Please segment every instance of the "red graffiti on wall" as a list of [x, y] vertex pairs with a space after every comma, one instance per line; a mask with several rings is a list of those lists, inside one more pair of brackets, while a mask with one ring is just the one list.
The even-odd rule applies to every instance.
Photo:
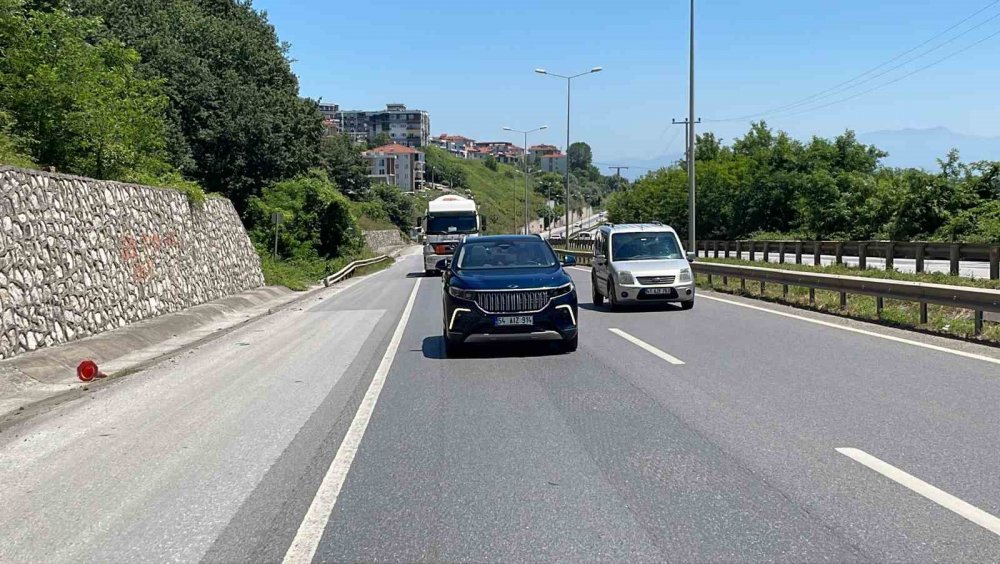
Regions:
[[125, 235], [120, 238], [121, 256], [122, 261], [131, 268], [133, 280], [136, 284], [145, 283], [155, 272], [156, 259], [160, 257], [165, 249], [179, 248], [180, 244], [176, 232], [170, 231], [164, 234], [150, 233], [135, 235]]

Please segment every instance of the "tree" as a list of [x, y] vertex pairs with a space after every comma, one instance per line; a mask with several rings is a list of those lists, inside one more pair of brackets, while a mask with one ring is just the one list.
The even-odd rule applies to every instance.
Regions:
[[570, 145], [567, 152], [568, 154], [570, 171], [585, 170], [589, 169], [592, 165], [592, 151], [589, 145], [583, 142], [575, 142]]
[[328, 179], [322, 170], [313, 170], [293, 179], [282, 181], [264, 189], [261, 195], [253, 197], [248, 201], [248, 215], [254, 226], [250, 233], [257, 247], [263, 251], [271, 248], [273, 244], [274, 230], [271, 216], [278, 212], [284, 219], [279, 230], [278, 251], [280, 257], [286, 259], [310, 260], [336, 258], [360, 247], [359, 233], [350, 212], [350, 203]]
[[168, 103], [166, 111], [169, 161], [208, 189], [229, 196], [242, 213], [249, 199], [278, 180], [297, 176], [317, 164], [322, 130], [321, 117], [314, 102], [299, 98], [297, 79], [291, 70], [287, 45], [279, 42], [274, 29], [264, 15], [242, 0], [68, 0], [75, 10], [84, 15], [101, 17], [107, 29], [106, 35], [118, 37], [142, 56], [142, 75], [161, 79]]
[[484, 160], [484, 165], [489, 169], [493, 171], [498, 171], [498, 163], [496, 159], [493, 155], [488, 155]]
[[160, 82], [139, 76], [139, 54], [113, 38], [94, 38], [100, 28], [100, 21], [94, 18], [80, 18], [60, 9], [49, 11], [28, 10], [23, 0], [0, 0], [0, 109], [5, 110], [8, 131], [16, 131], [18, 143], [38, 164], [81, 175], [104, 179], [130, 180], [170, 175], [173, 169], [167, 164], [165, 116], [166, 101]]
[[391, 137], [387, 132], [381, 131], [376, 134], [373, 139], [368, 141], [368, 148], [370, 149], [387, 145], [393, 144], [393, 141]]
[[400, 229], [408, 229], [412, 223], [415, 209], [413, 197], [404, 193], [396, 187], [384, 183], [375, 185], [368, 193], [367, 201], [378, 204], [385, 212], [389, 220]]
[[354, 144], [351, 138], [345, 133], [324, 138], [321, 145], [320, 156], [321, 163], [329, 177], [343, 193], [352, 199], [361, 199], [370, 187], [369, 166], [360, 153], [358, 146]]

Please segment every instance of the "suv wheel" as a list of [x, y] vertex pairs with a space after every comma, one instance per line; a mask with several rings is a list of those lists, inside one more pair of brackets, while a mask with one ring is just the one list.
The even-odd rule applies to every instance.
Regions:
[[604, 301], [604, 296], [600, 293], [597, 281], [595, 276], [592, 276], [592, 301], [594, 305], [599, 307], [603, 305]]
[[456, 358], [460, 356], [463, 348], [462, 344], [449, 338], [448, 337], [446, 332], [443, 336], [444, 344], [444, 350], [446, 358]]
[[562, 351], [566, 353], [570, 353], [576, 351], [578, 347], [578, 335], [574, 335], [571, 339], [564, 340], [561, 346]]

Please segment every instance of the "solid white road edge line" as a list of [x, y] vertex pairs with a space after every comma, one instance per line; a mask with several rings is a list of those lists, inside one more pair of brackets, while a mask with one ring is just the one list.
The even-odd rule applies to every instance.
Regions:
[[835, 448], [838, 452], [873, 470], [894, 481], [995, 534], [1000, 536], [1000, 519], [897, 468], [865, 452], [855, 448]]
[[609, 331], [619, 336], [641, 348], [659, 357], [669, 363], [675, 365], [684, 365], [685, 363], [679, 359], [649, 344], [642, 340], [616, 328], [609, 328]]
[[750, 309], [799, 320], [815, 324], [901, 343], [946, 353], [996, 364], [1000, 364], [1000, 359], [953, 349], [889, 335], [874, 332], [811, 318], [766, 308], [706, 295], [699, 293], [699, 298], [711, 300]]
[[310, 563], [313, 559], [325, 529], [372, 415], [397, 351], [413, 308], [421, 280], [417, 278], [399, 322], [369, 387], [343, 440], [283, 560], [287, 564], [293, 563], [304, 564]]

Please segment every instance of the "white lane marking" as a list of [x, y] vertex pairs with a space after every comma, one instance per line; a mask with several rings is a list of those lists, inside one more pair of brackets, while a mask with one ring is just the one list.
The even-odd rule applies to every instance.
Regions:
[[838, 452], [873, 470], [894, 481], [995, 534], [1000, 536], [1000, 519], [897, 468], [865, 452], [855, 448], [835, 448]]
[[706, 299], [794, 319], [864, 335], [906, 344], [995, 364], [1000, 364], [1000, 359], [953, 349], [889, 335], [874, 332], [802, 316], [716, 297], [706, 295], [699, 293], [699, 299]]
[[631, 342], [641, 348], [659, 357], [669, 363], [675, 365], [684, 365], [685, 363], [679, 359], [649, 344], [642, 340], [616, 328], [609, 328], [609, 331]]
[[338, 450], [282, 562], [305, 564], [310, 563], [313, 559], [338, 497], [367, 428], [403, 335], [415, 301], [421, 280], [417, 278], [401, 317], [384, 355], [343, 441]]

